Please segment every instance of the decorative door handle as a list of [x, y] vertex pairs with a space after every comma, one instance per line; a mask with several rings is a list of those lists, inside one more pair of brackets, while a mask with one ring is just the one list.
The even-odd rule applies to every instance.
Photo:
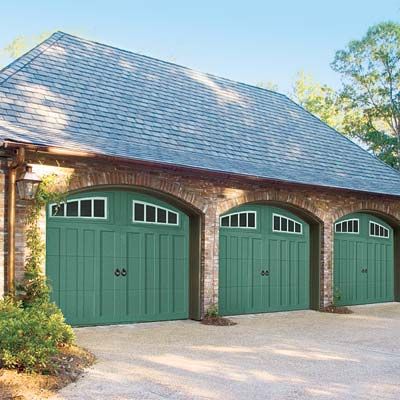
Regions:
[[265, 274], [264, 270], [262, 270], [261, 273], [262, 276], [266, 275]]
[[119, 276], [121, 273], [119, 269], [117, 268], [114, 272], [115, 276]]
[[269, 276], [270, 272], [267, 270], [264, 272], [265, 276]]
[[128, 275], [127, 274], [127, 271], [123, 268], [121, 271], [121, 275], [124, 276]]

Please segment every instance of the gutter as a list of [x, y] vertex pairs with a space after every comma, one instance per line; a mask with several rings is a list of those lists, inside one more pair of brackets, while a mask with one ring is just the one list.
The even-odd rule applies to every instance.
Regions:
[[256, 181], [260, 183], [265, 182], [280, 184], [284, 183], [295, 187], [325, 190], [333, 190], [335, 191], [374, 195], [382, 197], [399, 198], [399, 195], [346, 188], [342, 187], [317, 185], [306, 183], [293, 182], [288, 180], [282, 180], [251, 175], [218, 171], [199, 167], [179, 166], [171, 164], [154, 161], [149, 161], [101, 154], [92, 152], [75, 150], [59, 147], [34, 144], [23, 142], [18, 142], [7, 140], [3, 140], [0, 144], [4, 149], [18, 149], [23, 148], [30, 152], [39, 153], [44, 153], [49, 155], [95, 159], [120, 164], [132, 164], [167, 169], [171, 171], [180, 171], [190, 173], [197, 175], [204, 173], [222, 179], [236, 179], [241, 178], [252, 182]]

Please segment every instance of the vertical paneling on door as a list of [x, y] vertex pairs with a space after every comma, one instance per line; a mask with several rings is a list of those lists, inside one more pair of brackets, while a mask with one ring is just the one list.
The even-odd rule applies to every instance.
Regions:
[[[151, 321], [188, 318], [189, 240], [189, 218], [183, 213], [171, 206], [150, 196], [128, 191], [117, 190], [88, 192], [73, 196], [72, 200], [98, 196], [107, 198], [107, 219], [72, 218], [47, 216], [46, 271], [52, 287], [52, 298], [62, 309], [68, 322], [75, 325], [110, 324], [143, 321]], [[152, 223], [138, 223], [133, 221], [132, 202], [135, 200], [166, 208], [178, 213], [179, 217], [179, 225], [171, 225]]]
[[[219, 306], [221, 314], [225, 315], [301, 309], [309, 309], [309, 246], [309, 228], [307, 224], [286, 210], [263, 205], [246, 205], [231, 211], [227, 214], [249, 211], [255, 211], [257, 216], [257, 223], [255, 228], [235, 227], [220, 227], [220, 251], [219, 290]], [[302, 224], [303, 230], [301, 234], [273, 231], [272, 222], [274, 213], [288, 217]]]
[[[393, 229], [377, 217], [364, 213], [355, 213], [342, 218], [338, 222], [342, 222], [351, 219], [359, 220], [359, 233], [335, 232], [334, 245], [334, 301], [339, 305], [354, 305], [393, 301], [394, 297]], [[389, 230], [389, 237], [375, 237], [370, 235], [370, 221], [378, 223]]]

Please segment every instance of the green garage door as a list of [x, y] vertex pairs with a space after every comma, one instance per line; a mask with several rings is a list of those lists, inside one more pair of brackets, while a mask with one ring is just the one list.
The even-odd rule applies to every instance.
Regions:
[[47, 221], [47, 251], [46, 270], [53, 290], [52, 297], [64, 313], [68, 322], [75, 325], [108, 324], [188, 318], [188, 217], [177, 209], [150, 196], [128, 191], [115, 190], [86, 192], [69, 197], [66, 204], [49, 206]]
[[278, 208], [262, 205], [246, 205], [231, 211], [220, 218], [220, 261], [219, 284], [219, 310], [222, 315], [227, 315], [276, 311], [305, 309], [309, 308], [309, 264], [309, 225], [288, 211]]
[[334, 256], [334, 301], [340, 305], [351, 305], [393, 301], [394, 295], [393, 231], [391, 227], [381, 220], [371, 215], [363, 213], [356, 213], [342, 218], [335, 223]]

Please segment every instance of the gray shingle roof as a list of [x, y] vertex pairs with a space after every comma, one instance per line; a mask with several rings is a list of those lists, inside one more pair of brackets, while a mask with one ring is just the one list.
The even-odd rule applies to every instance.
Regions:
[[323, 123], [286, 97], [281, 94], [199, 72], [176, 65], [57, 32], [41, 44], [0, 72], [0, 139], [18, 141], [76, 149], [109, 155], [278, 180], [400, 196], [400, 174], [383, 163]]

